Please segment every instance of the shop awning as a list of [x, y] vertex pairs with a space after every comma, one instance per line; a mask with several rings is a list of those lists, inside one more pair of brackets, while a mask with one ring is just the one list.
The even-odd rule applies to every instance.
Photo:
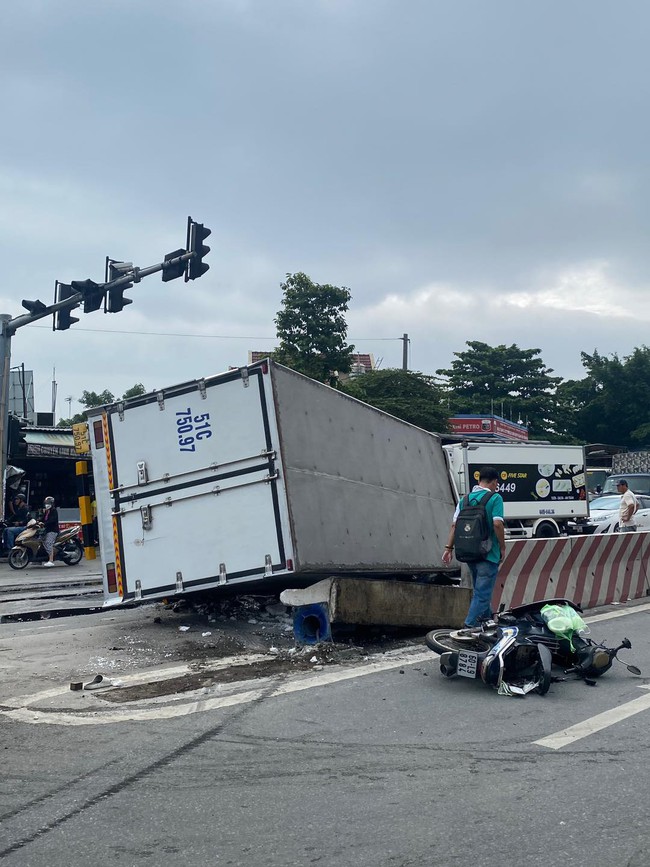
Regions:
[[75, 458], [77, 457], [74, 447], [74, 440], [72, 432], [62, 431], [47, 431], [26, 429], [23, 434], [27, 448], [27, 457], [40, 456]]

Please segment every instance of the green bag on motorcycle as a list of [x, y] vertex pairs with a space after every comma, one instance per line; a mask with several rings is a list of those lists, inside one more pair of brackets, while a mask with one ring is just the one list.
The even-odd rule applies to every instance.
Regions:
[[561, 605], [553, 604], [543, 606], [540, 610], [540, 613], [550, 631], [559, 637], [568, 640], [572, 650], [574, 649], [572, 639], [576, 632], [587, 634], [589, 633], [589, 628], [586, 623], [576, 610], [569, 605], [565, 604]]

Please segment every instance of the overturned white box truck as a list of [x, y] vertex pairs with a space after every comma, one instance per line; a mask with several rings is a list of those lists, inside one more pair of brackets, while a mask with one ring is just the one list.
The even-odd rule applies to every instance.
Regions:
[[426, 574], [446, 570], [440, 559], [455, 504], [440, 438], [268, 360], [88, 411], [106, 604], [167, 597], [202, 590], [235, 586], [263, 592], [275, 585], [298, 586], [332, 574], [377, 577]]

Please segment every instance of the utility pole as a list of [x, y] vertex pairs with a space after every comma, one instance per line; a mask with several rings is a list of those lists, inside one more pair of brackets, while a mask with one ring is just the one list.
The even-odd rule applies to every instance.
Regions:
[[407, 372], [408, 369], [408, 349], [409, 341], [408, 334], [404, 333], [401, 339], [403, 342], [403, 348], [402, 369]]
[[28, 410], [27, 409], [26, 380], [25, 382], [25, 367], [24, 362], [21, 365], [21, 386], [22, 394], [23, 414], [23, 418], [27, 419]]
[[29, 312], [13, 318], [8, 314], [0, 314], [0, 479], [2, 486], [2, 502], [0, 506], [0, 514], [4, 517], [6, 474], [8, 450], [8, 397], [10, 377], [11, 339], [18, 329], [48, 316], [53, 315], [53, 330], [66, 330], [79, 319], [70, 316], [71, 310], [83, 304], [84, 313], [96, 311], [104, 304], [104, 312], [119, 312], [132, 301], [123, 297], [124, 291], [151, 274], [162, 271], [162, 278], [165, 282], [184, 275], [186, 280], [193, 280], [203, 275], [210, 266], [202, 260], [211, 250], [203, 242], [211, 234], [211, 230], [188, 217], [186, 240], [186, 247], [165, 255], [164, 261], [145, 268], [134, 267], [130, 262], [118, 262], [106, 258], [106, 282], [99, 284], [89, 279], [84, 281], [72, 281], [70, 285], [55, 282], [55, 302], [49, 306], [38, 300], [22, 300], [22, 306]]
[[2, 472], [0, 476], [2, 483], [2, 517], [4, 517], [5, 472], [8, 447], [8, 396], [10, 377], [10, 341], [4, 338], [5, 328], [11, 320], [11, 316], [7, 314], [0, 314], [0, 432], [0, 464]]

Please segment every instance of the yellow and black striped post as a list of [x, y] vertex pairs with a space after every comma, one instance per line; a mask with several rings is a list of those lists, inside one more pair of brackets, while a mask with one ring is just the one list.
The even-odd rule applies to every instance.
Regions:
[[92, 512], [90, 494], [90, 488], [88, 474], [88, 461], [76, 461], [77, 490], [80, 512], [84, 550], [86, 559], [90, 560], [96, 558], [93, 529]]

